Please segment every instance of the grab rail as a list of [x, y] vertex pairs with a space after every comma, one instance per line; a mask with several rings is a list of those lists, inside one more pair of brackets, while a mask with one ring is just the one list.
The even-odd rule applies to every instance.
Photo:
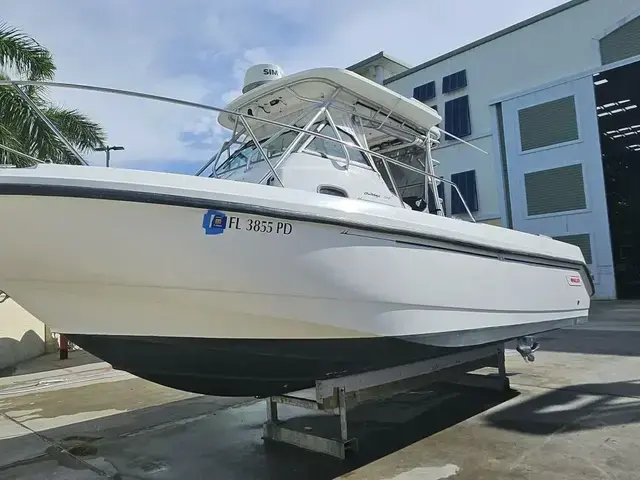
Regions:
[[6, 300], [10, 298], [11, 297], [2, 290], [0, 290], [0, 304], [4, 303]]
[[[433, 180], [448, 184], [455, 190], [471, 220], [476, 222], [461, 192], [455, 183], [428, 172], [421, 170], [379, 153], [341, 139], [339, 134], [333, 137], [310, 130], [281, 122], [209, 105], [163, 96], [127, 90], [79, 84], [45, 81], [21, 80], [12, 80], [0, 79], [0, 86], [11, 86], [15, 88], [30, 108], [38, 111], [34, 112], [41, 118], [43, 114], [37, 107], [24, 93], [20, 86], [45, 86], [76, 89], [115, 94], [165, 102], [227, 114], [239, 119], [242, 125], [255, 142], [260, 155], [267, 162], [272, 173], [279, 180], [276, 169], [266, 154], [248, 123], [248, 120], [255, 121], [301, 133], [309, 134], [314, 137], [333, 142], [352, 149], [360, 151], [372, 157], [380, 159], [391, 177], [388, 165], [390, 163]], [[89, 165], [86, 161], [73, 147], [70, 143], [48, 119], [43, 120], [47, 126], [83, 165]], [[31, 156], [18, 152], [11, 148], [0, 144], [0, 148], [15, 153], [39, 163], [43, 161]], [[420, 140], [428, 144], [431, 140], [431, 128]], [[397, 188], [394, 184], [394, 193], [398, 194]], [[399, 198], [402, 207], [405, 208], [404, 202]], [[387, 117], [394, 113], [390, 110]], [[347, 155], [347, 165], [349, 160]]]

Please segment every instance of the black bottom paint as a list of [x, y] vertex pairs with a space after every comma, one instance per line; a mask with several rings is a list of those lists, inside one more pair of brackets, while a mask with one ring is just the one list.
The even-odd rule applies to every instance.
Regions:
[[314, 386], [316, 380], [394, 366], [461, 351], [462, 348], [436, 347], [393, 338], [298, 340], [214, 339], [200, 338], [121, 336], [71, 334], [67, 337], [82, 348], [119, 369], [156, 383], [180, 390], [208, 395], [238, 397], [252, 396], [263, 397], [288, 393]]

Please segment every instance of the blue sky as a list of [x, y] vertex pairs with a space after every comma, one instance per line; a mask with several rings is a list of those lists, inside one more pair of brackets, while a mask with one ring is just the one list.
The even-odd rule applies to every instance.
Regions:
[[[25, 31], [51, 50], [58, 68], [56, 80], [135, 90], [221, 106], [239, 94], [245, 69], [250, 65], [267, 61], [277, 63], [288, 73], [321, 66], [345, 67], [382, 50], [411, 64], [417, 64], [565, 2], [561, 0], [459, 0], [455, 3], [435, 0], [323, 0], [234, 0], [226, 2], [210, 0], [105, 0], [98, 2], [79, 0], [4, 0], [0, 19]], [[192, 173], [211, 156], [228, 133], [216, 124], [214, 117], [202, 110], [104, 94], [54, 89], [50, 96], [58, 103], [82, 110], [106, 128], [110, 144], [123, 145], [126, 150], [112, 153], [112, 166]], [[96, 165], [104, 161], [104, 154], [93, 154], [87, 158]]]

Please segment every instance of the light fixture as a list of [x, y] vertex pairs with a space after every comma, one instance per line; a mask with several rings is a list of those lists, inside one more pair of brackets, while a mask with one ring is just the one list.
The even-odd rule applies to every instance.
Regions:
[[594, 85], [598, 86], [601, 85], [608, 83], [608, 80], [606, 79], [602, 79], [594, 82]]
[[[639, 107], [635, 104], [630, 105], [612, 110], [606, 111], [602, 111], [598, 113], [598, 117], [606, 116], [631, 110], [638, 108]], [[620, 107], [619, 102], [612, 103], [603, 106], [598, 110], [603, 110], [608, 107], [613, 106]]]
[[616, 130], [612, 130], [605, 132], [605, 135], [611, 136], [611, 135], [629, 131], [636, 131], [633, 133], [638, 134], [640, 134], [640, 125], [633, 125], [629, 127], [620, 127], [622, 128]]

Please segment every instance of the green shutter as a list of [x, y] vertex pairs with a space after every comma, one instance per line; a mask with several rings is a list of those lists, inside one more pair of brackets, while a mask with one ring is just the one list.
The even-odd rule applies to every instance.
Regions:
[[601, 60], [603, 65], [614, 63], [629, 58], [640, 55], [640, 17], [637, 17], [612, 32], [600, 40], [600, 44]]
[[592, 255], [590, 239], [590, 234], [578, 234], [576, 235], [569, 235], [553, 237], [554, 239], [577, 246], [580, 248], [587, 264], [592, 264]]
[[586, 201], [581, 163], [572, 165], [534, 172], [525, 174], [525, 191], [528, 215], [537, 215], [586, 209]]
[[526, 151], [576, 140], [579, 138], [575, 103], [573, 95], [522, 109], [518, 111], [519, 120], [521, 145], [522, 151]]

